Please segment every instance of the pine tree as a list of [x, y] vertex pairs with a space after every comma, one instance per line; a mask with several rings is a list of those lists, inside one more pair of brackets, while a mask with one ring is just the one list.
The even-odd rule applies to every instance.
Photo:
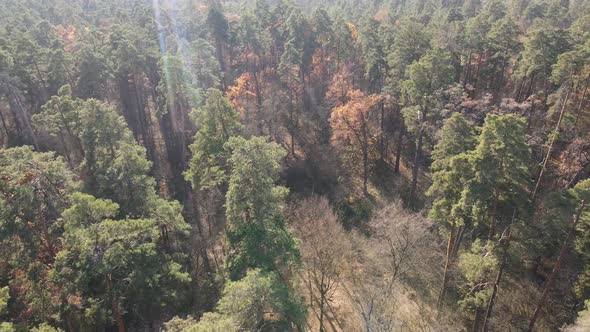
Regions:
[[488, 239], [493, 240], [496, 234], [496, 225], [498, 221], [508, 222], [515, 207], [521, 214], [525, 213], [528, 202], [528, 194], [531, 186], [530, 177], [531, 153], [525, 139], [525, 124], [523, 119], [515, 115], [502, 115], [488, 114], [482, 129], [477, 146], [470, 159], [474, 176], [468, 183], [462, 194], [461, 202], [463, 210], [468, 211], [475, 224], [487, 224], [489, 228]]
[[453, 74], [449, 53], [440, 49], [429, 51], [417, 61], [411, 64], [407, 69], [406, 73], [407, 79], [403, 83], [403, 90], [405, 99], [408, 106], [403, 111], [406, 126], [412, 131], [416, 138], [416, 146], [409, 199], [412, 205], [416, 197], [417, 183], [422, 157], [423, 142], [426, 128], [429, 122], [440, 117], [442, 91], [452, 82]]
[[281, 168], [281, 162], [286, 152], [275, 143], [267, 143], [265, 138], [254, 137], [249, 140], [237, 137], [232, 137], [225, 146], [231, 152], [230, 163], [231, 167], [228, 190], [226, 196], [226, 214], [228, 226], [227, 234], [230, 250], [227, 260], [228, 269], [232, 280], [236, 280], [243, 276], [248, 268], [259, 268], [265, 271], [279, 271], [298, 260], [299, 254], [296, 241], [286, 228], [281, 212], [281, 208], [288, 191], [285, 187], [274, 185]]
[[197, 130], [194, 141], [190, 147], [193, 155], [189, 163], [189, 168], [185, 172], [185, 176], [192, 184], [195, 190], [205, 189], [220, 184], [225, 178], [228, 167], [227, 160], [229, 157], [224, 150], [224, 145], [231, 137], [238, 136], [241, 130], [241, 126], [239, 122], [239, 116], [235, 109], [223, 95], [221, 91], [212, 88], [207, 91], [205, 98], [205, 105], [201, 108], [197, 109], [193, 114], [193, 121], [198, 129]]
[[456, 113], [446, 120], [440, 131], [440, 136], [432, 154], [433, 162], [431, 168], [433, 172], [432, 179], [433, 183], [426, 194], [434, 199], [429, 215], [432, 220], [443, 227], [444, 232], [448, 233], [448, 242], [446, 256], [445, 270], [438, 301], [439, 309], [443, 302], [448, 281], [448, 276], [452, 257], [453, 247], [458, 246], [457, 239], [457, 228], [463, 226], [465, 216], [461, 212], [460, 205], [461, 195], [467, 183], [473, 174], [469, 160], [469, 153], [475, 148], [476, 136], [472, 127], [460, 113]]

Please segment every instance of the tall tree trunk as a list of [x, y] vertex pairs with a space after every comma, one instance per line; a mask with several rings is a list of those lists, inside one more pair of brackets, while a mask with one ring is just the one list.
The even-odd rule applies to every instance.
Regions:
[[496, 100], [496, 105], [500, 106], [499, 105], [502, 100], [502, 89], [504, 82], [504, 74], [506, 67], [506, 59], [507, 55], [504, 55], [502, 61], [501, 69], [499, 75], [499, 79], [497, 83], [496, 84], [496, 92], [494, 97]]
[[528, 331], [532, 332], [535, 324], [541, 313], [543, 307], [550, 291], [560, 270], [562, 262], [566, 254], [569, 243], [574, 235], [576, 227], [579, 221], [580, 217], [584, 210], [586, 202], [582, 201], [575, 216], [571, 227], [561, 248], [560, 253], [540, 299], [538, 303], [531, 319], [528, 326]]
[[222, 40], [218, 37], [216, 35], [215, 40], [215, 46], [217, 59], [219, 63], [220, 67], [220, 70], [222, 74], [221, 77], [222, 88], [225, 89], [227, 85], [226, 78], [227, 77], [225, 60], [224, 59], [223, 48], [223, 44]]
[[520, 83], [518, 88], [516, 94], [515, 98], [516, 102], [521, 102], [521, 95], [523, 91], [527, 78], [526, 74], [525, 74], [522, 79], [521, 83]]
[[530, 83], [526, 93], [523, 99], [524, 100], [525, 100], [530, 96], [531, 96], [534, 85], [536, 75], [537, 74], [533, 72], [533, 73], [531, 76]]
[[423, 130], [422, 125], [419, 130], [417, 142], [413, 168], [412, 173], [412, 180], [409, 201], [410, 199], [410, 206], [415, 206], [414, 203], [417, 187], [417, 181], [418, 177], [421, 158], [421, 153], [423, 142]]
[[172, 182], [170, 191], [178, 201], [183, 201], [186, 197], [186, 187], [183, 173], [186, 168], [187, 144], [185, 131], [187, 122], [185, 118], [188, 112], [184, 107], [189, 107], [183, 104], [181, 100], [177, 99], [175, 103], [169, 103], [167, 112], [161, 116], [160, 121], [161, 131], [164, 137], [164, 142], [166, 146], [166, 151], [168, 155], [168, 164], [172, 172]]
[[[111, 308], [113, 312], [113, 316], [115, 320], [117, 327], [118, 332], [125, 332], [126, 330], [124, 321], [122, 315], [120, 311], [119, 304], [117, 299], [113, 294], [113, 297], [111, 301]], [[112, 276], [110, 273], [105, 276], [107, 290], [112, 290]]]
[[476, 306], [474, 320], [472, 328], [472, 332], [479, 332], [479, 327], [481, 319], [482, 309], [478, 306], [477, 308]]
[[381, 102], [380, 123], [380, 159], [381, 163], [383, 163], [385, 158], [385, 144], [384, 123], [384, 115], [385, 111], [384, 102]]
[[531, 127], [534, 113], [535, 111], [535, 104], [534, 100], [531, 104], [531, 107], [529, 111], [528, 110], [527, 125], [527, 132], [530, 132]]
[[394, 172], [395, 174], [399, 174], [400, 168], [401, 156], [403, 143], [403, 139], [405, 132], [405, 128], [404, 130], [403, 128], [399, 130], [398, 135], [398, 140], [396, 150], [396, 157], [395, 161]]
[[449, 278], [449, 272], [451, 260], [452, 252], [454, 245], [456, 229], [456, 224], [454, 218], [451, 225], [451, 226], [447, 249], [445, 264], [444, 273], [441, 287], [439, 295], [437, 302], [437, 308], [440, 312], [440, 309], [444, 300], [447, 285]]
[[63, 148], [63, 152], [68, 164], [71, 169], [75, 169], [75, 166], [72, 161], [69, 150], [66, 143], [65, 139], [61, 130], [59, 130], [58, 134], [61, 144]]
[[499, 203], [499, 199], [497, 191], [496, 193], [495, 191], [493, 199], [493, 203], [490, 221], [490, 225], [489, 229], [488, 240], [492, 241], [494, 239], [496, 232], [496, 221], [497, 211]]
[[500, 264], [496, 278], [494, 283], [493, 288], [492, 294], [489, 300], [483, 327], [483, 332], [488, 332], [489, 321], [490, 321], [492, 314], [493, 308], [497, 295], [505, 266], [506, 266], [507, 257], [507, 253], [511, 238], [511, 225], [514, 223], [516, 215], [516, 209], [515, 207], [513, 214], [510, 225], [507, 228], [502, 235], [500, 240], [500, 244], [503, 248], [502, 252], [502, 256]]
[[20, 141], [24, 139], [26, 144], [32, 144], [37, 151], [39, 147], [36, 135], [32, 128], [30, 121], [30, 115], [26, 108], [21, 98], [21, 96], [18, 90], [7, 83], [8, 87], [7, 94], [8, 92], [9, 106], [10, 110], [14, 118], [14, 122], [18, 136], [18, 140]]
[[[263, 129], [264, 127], [263, 120], [262, 99], [258, 76], [256, 71], [252, 70], [254, 71], [251, 72], [254, 78], [254, 82], [256, 98], [256, 104], [257, 112], [256, 116], [257, 120], [257, 126], [259, 134], [259, 135], [263, 135]], [[269, 134], [270, 136], [270, 131]]]
[[319, 332], [325, 332], [324, 325], [323, 326], [324, 320], [324, 306], [326, 299], [326, 292], [324, 289], [324, 280], [325, 276], [326, 275], [322, 274], [320, 284], [320, 294], [319, 309], [320, 313], [319, 322]]
[[468, 83], [469, 85], [469, 82], [471, 74], [471, 63], [472, 55], [472, 51], [470, 48], [466, 67], [465, 76], [464, 78], [463, 87], [465, 90]]
[[457, 256], [458, 250], [463, 239], [465, 233], [465, 229], [466, 229], [465, 225], [461, 225], [463, 226], [458, 227], [457, 236], [456, 234], [455, 239], [451, 253], [451, 259], [453, 259]]
[[363, 120], [362, 132], [362, 136], [363, 142], [362, 142], [363, 164], [363, 191], [365, 195], [368, 195], [367, 185], [368, 181], [368, 143], [367, 130], [365, 122]]
[[290, 146], [292, 157], [295, 158], [295, 150], [294, 131], [294, 126], [295, 128], [294, 120], [293, 112], [294, 114], [292, 102], [291, 104], [290, 107], [290, 120], [291, 120], [289, 132], [290, 136]]
[[483, 54], [479, 53], [481, 54], [478, 54], [478, 59], [475, 76], [475, 81], [473, 85], [473, 91], [472, 97], [476, 97], [475, 96], [477, 92], [477, 89], [479, 85], [480, 77], [479, 78], [481, 66], [482, 64], [482, 60]]
[[576, 117], [574, 122], [573, 127], [576, 128], [581, 112], [586, 95], [588, 87], [588, 82], [589, 84], [590, 77], [588, 77], [585, 81], [584, 89], [576, 112]]
[[569, 99], [570, 94], [570, 90], [568, 88], [560, 113], [553, 136], [551, 138], [549, 146], [540, 172], [532, 195], [532, 201], [534, 201], [538, 192], [549, 160], [552, 152], [554, 143], [560, 132], [561, 123], [566, 109], [567, 103]]
[[4, 116], [0, 110], [0, 122], [2, 123], [2, 127], [4, 132], [6, 136], [6, 140], [1, 142], [2, 143], [2, 147], [5, 147], [10, 145], [10, 136], [11, 136], [7, 125], [5, 120]]

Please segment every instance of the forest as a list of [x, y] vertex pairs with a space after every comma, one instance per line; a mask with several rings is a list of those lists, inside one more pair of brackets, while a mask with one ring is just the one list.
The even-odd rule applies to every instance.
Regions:
[[590, 331], [590, 0], [0, 0], [0, 332], [138, 332], [316, 331], [321, 332], [452, 331]]

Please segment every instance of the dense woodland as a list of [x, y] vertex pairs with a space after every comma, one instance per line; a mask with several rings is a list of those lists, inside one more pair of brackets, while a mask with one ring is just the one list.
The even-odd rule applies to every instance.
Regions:
[[0, 331], [165, 331], [169, 332], [282, 331], [590, 331], [590, 15], [589, 0], [69, 0], [0, 0]]

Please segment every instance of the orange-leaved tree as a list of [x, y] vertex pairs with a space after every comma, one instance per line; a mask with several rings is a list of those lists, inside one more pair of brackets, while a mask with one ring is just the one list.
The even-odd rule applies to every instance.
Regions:
[[363, 190], [366, 195], [367, 189], [369, 158], [369, 152], [371, 148], [375, 143], [379, 128], [376, 124], [376, 111], [381, 100], [381, 96], [376, 94], [366, 95], [361, 90], [353, 90], [348, 93], [347, 102], [333, 109], [330, 119], [333, 143], [339, 147], [353, 152], [353, 160], [360, 154], [362, 156], [363, 174]]

